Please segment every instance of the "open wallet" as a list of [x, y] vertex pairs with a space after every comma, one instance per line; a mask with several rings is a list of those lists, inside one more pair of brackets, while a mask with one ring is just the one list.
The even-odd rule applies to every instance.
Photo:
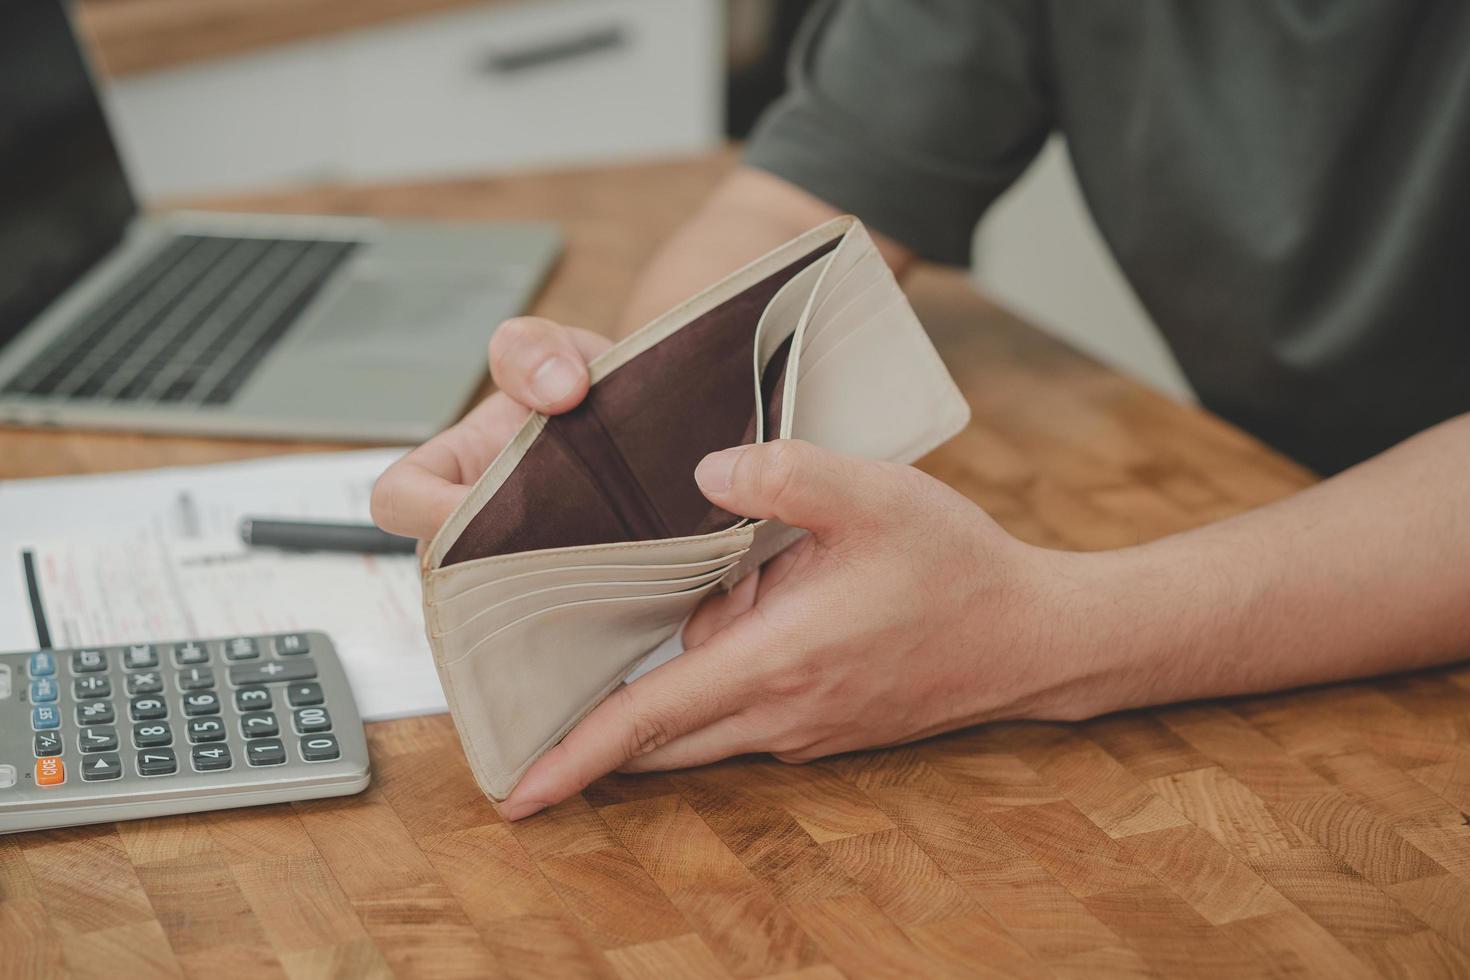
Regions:
[[530, 765], [627, 677], [642, 659], [672, 635], [710, 590], [728, 587], [806, 533], [775, 521], [751, 521], [710, 504], [693, 480], [695, 466], [708, 452], [778, 438], [799, 438], [839, 452], [902, 463], [911, 463], [965, 427], [970, 411], [881, 256], [858, 220], [844, 216], [794, 239], [658, 318], [590, 363], [591, 388], [583, 404], [560, 416], [531, 415], [436, 535], [423, 556], [424, 617], [439, 676], [471, 769], [488, 797], [503, 801]]

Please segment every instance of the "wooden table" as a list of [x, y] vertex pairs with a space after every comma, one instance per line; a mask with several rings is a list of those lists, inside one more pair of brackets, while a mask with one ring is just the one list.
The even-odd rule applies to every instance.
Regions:
[[[1080, 725], [996, 724], [907, 747], [790, 767], [757, 757], [677, 774], [602, 779], [579, 798], [514, 826], [502, 822], [473, 786], [447, 716], [369, 725], [375, 782], [355, 798], [0, 838], [0, 973], [224, 977], [575, 975], [670, 976], [1205, 975], [1470, 976], [1470, 669], [1459, 667], [1386, 680], [1120, 715]], [[1070, 351], [972, 295], [959, 275], [925, 270], [912, 281], [915, 303], [976, 411], [973, 425], [922, 465], [976, 499], [1020, 537], [1061, 548], [1103, 548], [1129, 544], [1234, 513], [1302, 488], [1311, 477], [1205, 413], [1176, 405]], [[232, 203], [242, 207], [450, 217], [554, 218], [566, 225], [570, 251], [536, 310], [571, 323], [607, 329], [641, 261], [730, 164], [725, 158], [596, 172], [371, 189], [329, 189]], [[0, 434], [0, 476], [40, 475], [243, 457], [294, 448], [275, 444], [11, 430]]]

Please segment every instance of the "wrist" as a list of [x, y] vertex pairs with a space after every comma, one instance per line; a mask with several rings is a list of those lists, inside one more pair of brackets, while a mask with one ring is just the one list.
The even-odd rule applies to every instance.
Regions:
[[1077, 721], [1119, 710], [1176, 699], [1179, 673], [1196, 648], [1186, 637], [1198, 633], [1191, 604], [1204, 590], [1180, 588], [1183, 583], [1148, 545], [1105, 552], [1065, 552], [1032, 547], [1020, 563], [1023, 570], [1007, 633], [1016, 647], [1014, 661], [1026, 666], [1026, 679], [1008, 716], [1050, 721]]

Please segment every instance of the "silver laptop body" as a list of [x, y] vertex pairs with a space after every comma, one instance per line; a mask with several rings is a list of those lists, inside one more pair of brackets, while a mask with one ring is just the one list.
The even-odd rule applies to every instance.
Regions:
[[383, 441], [421, 440], [455, 418], [484, 375], [487, 338], [496, 324], [524, 309], [557, 256], [560, 236], [552, 225], [376, 221], [372, 219], [184, 212], [139, 216], [78, 46], [59, 0], [0, 5], [0, 422], [226, 435]]

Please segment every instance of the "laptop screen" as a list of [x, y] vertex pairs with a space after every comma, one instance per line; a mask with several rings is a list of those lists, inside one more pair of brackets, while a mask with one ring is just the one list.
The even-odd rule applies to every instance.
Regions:
[[0, 347], [10, 342], [33, 318], [101, 258], [119, 241], [136, 207], [85, 64], [61, 0], [0, 0]]

